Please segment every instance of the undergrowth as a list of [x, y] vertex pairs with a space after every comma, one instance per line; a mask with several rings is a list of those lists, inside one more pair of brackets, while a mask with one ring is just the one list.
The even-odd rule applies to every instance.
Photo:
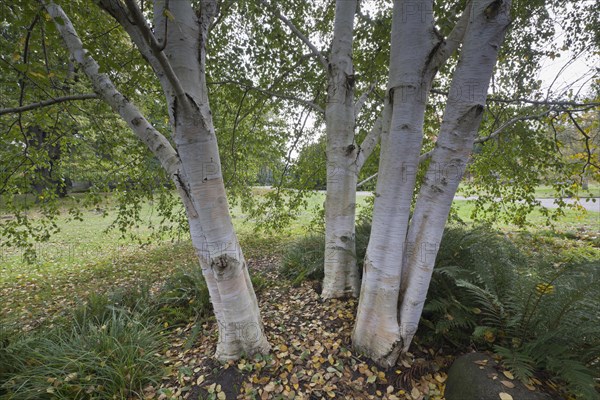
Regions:
[[5, 340], [0, 351], [0, 364], [4, 366], [0, 375], [3, 398], [14, 399], [52, 399], [56, 398], [75, 399], [104, 399], [142, 397], [143, 387], [157, 383], [162, 375], [162, 360], [158, 353], [162, 350], [165, 343], [163, 335], [155, 324], [141, 313], [133, 312], [125, 308], [112, 307], [100, 308], [99, 304], [105, 301], [97, 298], [89, 311], [78, 310], [69, 326], [60, 326], [31, 333], [15, 333]]
[[[550, 257], [532, 257], [504, 236], [485, 227], [470, 229], [452, 227], [446, 229], [440, 247], [418, 335], [422, 342], [435, 346], [448, 346], [456, 352], [466, 351], [473, 348], [492, 351], [502, 357], [504, 365], [523, 381], [533, 378], [536, 373], [543, 372], [562, 382], [569, 392], [583, 399], [598, 399], [594, 378], [600, 374], [600, 261], [582, 255], [567, 262], [552, 262]], [[314, 234], [302, 238], [288, 245], [279, 271], [296, 286], [306, 280], [323, 279], [324, 235]], [[361, 264], [366, 250], [370, 229], [369, 224], [358, 224], [356, 233], [357, 263]]]

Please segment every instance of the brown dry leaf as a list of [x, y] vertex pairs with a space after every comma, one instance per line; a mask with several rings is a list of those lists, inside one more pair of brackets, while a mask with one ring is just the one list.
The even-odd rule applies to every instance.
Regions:
[[474, 363], [479, 365], [486, 366], [488, 362], [488, 360], [486, 359], [482, 359], [484, 360], [480, 360], [474, 361]]
[[418, 388], [414, 387], [413, 387], [411, 391], [411, 397], [416, 400], [417, 399], [421, 396], [421, 393]]
[[536, 390], [535, 386], [528, 384], [524, 384], [527, 389], [531, 391], [535, 391]]
[[515, 386], [515, 384], [509, 381], [503, 380], [499, 381], [505, 386], [509, 388], [514, 388]]
[[500, 392], [499, 394], [499, 398], [502, 400], [513, 400], [513, 397], [509, 394], [505, 392]]

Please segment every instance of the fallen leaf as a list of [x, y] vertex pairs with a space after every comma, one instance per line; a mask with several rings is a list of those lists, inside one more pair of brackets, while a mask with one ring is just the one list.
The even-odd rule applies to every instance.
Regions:
[[514, 378], [513, 374], [509, 371], [503, 371], [503, 374], [509, 379], [513, 380]]
[[516, 385], [512, 383], [512, 382], [504, 380], [500, 381], [503, 385], [509, 388], [514, 388], [515, 386]]
[[505, 392], [500, 392], [499, 395], [500, 399], [503, 400], [513, 400], [513, 397], [509, 394]]

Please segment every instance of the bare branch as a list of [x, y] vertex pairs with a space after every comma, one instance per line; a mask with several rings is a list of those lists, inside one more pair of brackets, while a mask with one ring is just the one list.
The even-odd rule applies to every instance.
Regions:
[[359, 172], [362, 169], [367, 159], [368, 159], [379, 142], [383, 133], [384, 128], [389, 127], [391, 119], [391, 109], [390, 104], [386, 101], [384, 108], [374, 124], [372, 128], [359, 146], [360, 150], [357, 159], [357, 168]]
[[375, 173], [357, 184], [357, 188], [361, 187], [361, 186], [370, 181], [378, 176], [378, 173]]
[[462, 41], [470, 18], [472, 5], [470, 0], [466, 5], [464, 11], [451, 32], [436, 50], [428, 67], [430, 74], [435, 74], [439, 69], [458, 48]]
[[19, 107], [9, 108], [0, 109], [0, 115], [21, 113], [23, 112], [41, 108], [64, 102], [80, 100], [97, 99], [98, 95], [94, 93], [89, 93], [87, 94], [82, 94], [65, 96], [30, 104], [23, 106]]
[[[527, 104], [545, 106], [554, 106], [577, 107], [596, 107], [600, 106], [600, 103], [596, 102], [580, 102], [561, 100], [534, 100], [523, 98], [508, 99], [502, 98], [493, 97], [489, 96], [486, 100], [487, 102], [491, 102], [509, 104]], [[450, 94], [446, 91], [444, 91], [437, 89], [431, 89], [431, 93], [447, 96]]]
[[549, 114], [556, 110], [552, 109], [551, 109], [539, 114], [531, 116], [527, 116], [517, 117], [511, 119], [507, 121], [494, 131], [487, 136], [475, 139], [474, 143], [479, 144], [484, 143], [496, 137], [506, 129], [516, 123], [520, 121], [533, 120], [539, 119]]
[[359, 98], [356, 102], [355, 105], [355, 109], [354, 113], [355, 115], [355, 119], [357, 119], [360, 112], [366, 101], [370, 95], [375, 89], [377, 86], [377, 82], [373, 82], [369, 87]]
[[275, 7], [273, 7], [265, 0], [259, 0], [266, 8], [272, 8], [274, 13], [284, 24], [288, 26], [293, 33], [307, 46], [324, 67], [327, 72], [328, 68], [328, 61], [323, 55], [301, 31], [287, 18]]
[[275, 92], [271, 91], [271, 90], [259, 88], [239, 81], [231, 80], [225, 80], [221, 81], [216, 81], [208, 82], [209, 85], [234, 84], [242, 87], [247, 90], [252, 90], [271, 96], [292, 101], [299, 103], [313, 109], [313, 110], [318, 112], [324, 114], [324, 109], [314, 102], [289, 95]]
[[592, 152], [590, 148], [590, 142], [591, 138], [585, 131], [569, 111], [567, 111], [568, 116], [575, 126], [578, 131], [584, 136], [585, 140], [586, 153], [587, 157], [586, 162], [582, 169], [581, 173], [582, 175], [585, 173], [588, 166], [592, 166], [600, 171], [600, 166], [596, 165], [592, 160]]

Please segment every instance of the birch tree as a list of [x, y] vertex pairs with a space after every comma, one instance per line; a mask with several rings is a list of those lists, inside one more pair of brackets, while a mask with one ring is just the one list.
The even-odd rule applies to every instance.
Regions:
[[85, 48], [75, 28], [62, 8], [53, 2], [43, 3], [47, 11], [75, 62], [79, 65], [90, 80], [96, 94], [107, 103], [128, 125], [135, 134], [154, 154], [175, 185], [185, 208], [192, 240], [208, 287], [219, 330], [219, 340], [215, 356], [222, 360], [235, 359], [245, 354], [266, 353], [270, 347], [264, 334], [261, 318], [245, 260], [232, 224], [222, 175], [217, 143], [209, 102], [206, 79], [206, 45], [211, 26], [219, 11], [217, 1], [203, 1], [194, 8], [189, 1], [154, 1], [154, 30], [149, 25], [142, 11], [134, 1], [101, 0], [98, 5], [111, 15], [126, 32], [139, 51], [151, 66], [162, 88], [168, 106], [169, 120], [173, 133], [173, 144], [149, 122], [137, 106], [122, 95], [106, 73], [102, 73], [97, 62]]
[[[435, 25], [432, 0], [414, 1], [396, 0], [394, 4], [388, 92], [392, 115], [389, 132], [383, 137], [371, 235], [365, 259], [361, 292], [353, 339], [354, 347], [383, 365], [392, 366], [402, 352], [406, 352], [415, 334], [427, 292], [437, 251], [452, 202], [474, 142], [486, 101], [487, 90], [505, 32], [509, 25], [510, 0], [473, 0], [468, 3], [459, 21], [447, 38], [440, 37]], [[452, 77], [451, 90], [434, 150], [429, 155], [430, 161], [411, 216], [411, 208], [422, 144], [425, 107], [435, 74], [440, 67], [460, 45], [460, 58]]]
[[[377, 145], [383, 125], [382, 118], [378, 119], [360, 145], [356, 143], [356, 124], [357, 116], [371, 91], [368, 91], [357, 99], [355, 95], [355, 75], [353, 57], [354, 22], [358, 4], [358, 0], [336, 0], [332, 42], [327, 56], [317, 48], [306, 35], [278, 10], [274, 11], [277, 16], [319, 61], [327, 78], [327, 96], [325, 109], [326, 141], [326, 166], [327, 174], [325, 213], [325, 250], [323, 290], [321, 296], [325, 298], [335, 298], [359, 295], [360, 281], [356, 260], [355, 237], [356, 191], [358, 175], [362, 167]], [[266, 0], [262, 0], [263, 4], [270, 6]]]

